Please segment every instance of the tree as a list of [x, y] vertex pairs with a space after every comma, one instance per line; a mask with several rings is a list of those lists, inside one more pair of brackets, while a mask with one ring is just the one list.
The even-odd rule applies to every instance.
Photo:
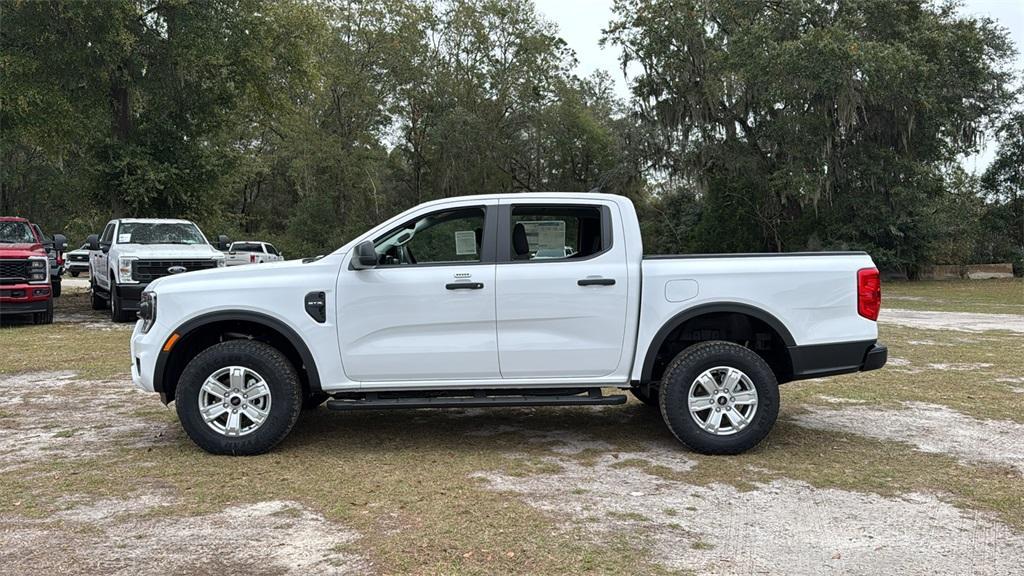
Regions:
[[1009, 260], [1013, 261], [1017, 274], [1021, 274], [1024, 267], [1024, 112], [1017, 112], [1009, 117], [1002, 125], [997, 133], [998, 146], [995, 158], [981, 178], [987, 202], [986, 211], [981, 223], [982, 235], [981, 257], [989, 262]]
[[794, 249], [811, 245], [868, 247], [890, 266], [909, 266], [927, 259], [928, 245], [941, 231], [928, 228], [927, 212], [945, 188], [944, 166], [977, 148], [979, 135], [1013, 98], [1004, 66], [1013, 50], [1005, 32], [989, 20], [959, 17], [952, 2], [936, 6], [920, 0], [851, 0], [839, 3], [759, 0], [617, 0], [605, 41], [621, 47], [623, 65], [637, 63], [642, 70], [631, 87], [644, 121], [657, 127], [654, 149], [658, 167], [678, 186], [693, 185], [705, 206], [701, 244], [715, 244], [723, 238], [743, 239], [728, 249]]

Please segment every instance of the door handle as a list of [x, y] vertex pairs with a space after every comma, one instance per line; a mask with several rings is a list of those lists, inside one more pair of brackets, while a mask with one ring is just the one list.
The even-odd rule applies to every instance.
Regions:
[[602, 286], [608, 286], [615, 285], [616, 280], [611, 278], [584, 278], [577, 281], [578, 286], [589, 286], [593, 285]]
[[455, 283], [449, 283], [445, 285], [446, 289], [451, 290], [478, 290], [483, 288], [484, 284], [480, 282], [457, 282]]

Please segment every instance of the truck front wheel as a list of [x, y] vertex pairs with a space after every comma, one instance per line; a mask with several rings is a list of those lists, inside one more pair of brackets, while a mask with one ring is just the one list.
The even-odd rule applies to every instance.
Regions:
[[269, 344], [248, 340], [233, 340], [214, 345], [197, 355], [186, 367], [179, 380], [175, 395], [176, 409], [183, 428], [191, 439], [204, 450], [212, 454], [251, 455], [267, 452], [285, 438], [297, 421], [302, 405], [302, 387], [294, 368], [283, 354]]
[[47, 306], [45, 311], [33, 313], [33, 317], [32, 319], [34, 324], [53, 324], [53, 301], [52, 299], [47, 302]]
[[110, 290], [108, 295], [110, 308], [111, 320], [116, 323], [129, 321], [130, 317], [129, 314], [122, 307], [122, 303], [121, 299], [117, 294], [116, 286], [111, 278], [110, 285]]
[[706, 454], [738, 454], [753, 448], [767, 436], [777, 419], [779, 407], [778, 381], [769, 365], [753, 351], [734, 343], [722, 341], [710, 341], [696, 344], [680, 352], [666, 369], [660, 384], [660, 408], [666, 424], [678, 440], [695, 451]]
[[107, 303], [98, 292], [97, 286], [94, 280], [90, 279], [90, 284], [91, 306], [92, 310], [103, 310], [107, 307]]

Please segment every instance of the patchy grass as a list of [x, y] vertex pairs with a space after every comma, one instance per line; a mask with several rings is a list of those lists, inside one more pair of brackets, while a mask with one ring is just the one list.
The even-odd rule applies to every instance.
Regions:
[[883, 307], [917, 310], [956, 311], [986, 313], [1019, 314], [1024, 315], [1024, 278], [1013, 279], [887, 282], [883, 284]]
[[129, 354], [130, 324], [113, 325], [102, 312], [91, 310], [88, 292], [68, 290], [55, 301], [55, 323], [50, 325], [27, 325], [24, 317], [5, 318], [0, 330], [0, 374], [36, 371], [72, 370], [86, 379], [122, 378], [130, 368]]
[[[513, 479], [560, 475], [565, 462], [624, 473], [648, 474], [687, 486], [731, 485], [742, 492], [775, 480], [800, 481], [813, 487], [896, 497], [911, 493], [933, 494], [961, 508], [989, 513], [1018, 532], [1024, 532], [1024, 481], [1009, 467], [962, 463], [953, 455], [924, 453], [907, 444], [801, 427], [792, 420], [810, 407], [837, 406], [844, 402], [897, 409], [910, 400], [946, 406], [976, 418], [1024, 421], [1019, 409], [1024, 399], [1012, 382], [1024, 377], [1020, 335], [914, 330], [883, 325], [881, 338], [896, 361], [881, 371], [784, 385], [781, 419], [767, 441], [753, 452], [735, 457], [703, 457], [679, 447], [654, 411], [634, 401], [620, 407], [332, 413], [323, 409], [304, 415], [288, 439], [271, 454], [247, 458], [213, 457], [197, 449], [180, 430], [175, 413], [152, 398], [131, 392], [127, 369], [128, 331], [86, 328], [103, 317], [89, 310], [87, 299], [70, 291], [58, 301], [58, 316], [76, 320], [49, 326], [6, 326], [0, 329], [0, 349], [20, 352], [0, 355], [0, 374], [72, 369], [77, 375], [64, 386], [38, 392], [59, 403], [74, 402], [77, 410], [100, 412], [121, 401], [106, 437], [101, 422], [85, 426], [66, 419], [52, 425], [52, 446], [102, 438], [105, 452], [69, 458], [41, 458], [16, 469], [0, 471], [0, 527], [14, 519], [45, 520], [87, 502], [130, 499], [147, 492], [173, 495], [175, 505], [152, 508], [143, 517], [178, 519], [209, 517], [235, 507], [278, 501], [292, 501], [359, 536], [337, 552], [359, 552], [377, 573], [564, 573], [657, 574], [669, 572], [644, 544], [647, 510], [625, 510], [615, 520], [637, 531], [597, 537], [584, 523], [534, 506], [518, 495], [488, 489], [475, 475], [494, 472]], [[954, 309], [992, 312], [1023, 286], [1020, 282], [984, 282], [886, 286], [887, 291], [953, 302], [962, 297], [972, 301]], [[691, 505], [651, 506], [650, 515], [672, 518], [670, 528], [686, 534], [693, 553], [711, 553], [720, 543], [701, 536], [701, 526], [685, 524]], [[26, 406], [13, 402], [0, 409], [0, 426], [9, 437], [20, 434]], [[102, 398], [77, 388], [76, 382], [110, 379], [124, 386], [123, 394], [106, 386]], [[570, 486], [565, 492], [584, 503], [601, 495], [584, 486]], [[16, 444], [0, 437], [0, 458]]]

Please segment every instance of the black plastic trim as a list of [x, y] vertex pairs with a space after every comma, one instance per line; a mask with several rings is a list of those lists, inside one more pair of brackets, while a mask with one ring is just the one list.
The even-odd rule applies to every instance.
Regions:
[[788, 349], [793, 370], [792, 380], [797, 380], [844, 374], [881, 368], [885, 364], [887, 357], [887, 349], [883, 346], [877, 345], [875, 340], [858, 341], [799, 346], [790, 346]]
[[860, 371], [869, 371], [882, 368], [887, 363], [887, 346], [876, 344], [866, 353], [864, 361]]
[[326, 294], [322, 291], [315, 291], [307, 294], [304, 299], [304, 308], [307, 314], [318, 323], [322, 324], [326, 322]]
[[[322, 391], [319, 373], [312, 355], [301, 337], [290, 327], [277, 319], [265, 314], [249, 311], [226, 311], [206, 314], [192, 319], [177, 327], [172, 333], [178, 333], [181, 337], [179, 341], [184, 341], [190, 333], [201, 327], [212, 323], [226, 321], [247, 321], [263, 325], [276, 331], [284, 336], [297, 351], [303, 363], [311, 392], [318, 392]], [[165, 393], [164, 380], [168, 360], [171, 352], [160, 350], [154, 369], [154, 391], [160, 393], [165, 402], [169, 401]]]
[[3, 302], [0, 306], [0, 316], [27, 314], [33, 313], [46, 312], [52, 299], [48, 298], [44, 300], [18, 302]]
[[447, 290], [478, 290], [484, 288], [484, 284], [480, 282], [457, 282], [453, 283], [447, 283], [445, 286]]
[[343, 411], [396, 409], [491, 407], [589, 405], [618, 405], [626, 403], [625, 395], [604, 396], [599, 389], [591, 389], [587, 394], [562, 394], [542, 395], [526, 393], [490, 395], [487, 390], [469, 391], [463, 396], [446, 395], [438, 396], [423, 395], [415, 396], [382, 397], [375, 393], [368, 393], [362, 398], [352, 398], [334, 399], [327, 401], [326, 406], [330, 410]]
[[580, 279], [576, 283], [580, 286], [610, 286], [616, 284], [616, 280], [612, 278], [586, 278]]
[[738, 303], [713, 303], [693, 307], [683, 311], [674, 316], [661, 327], [652, 340], [646, 354], [641, 374], [641, 382], [647, 383], [651, 381], [655, 362], [659, 351], [667, 336], [674, 330], [686, 322], [699, 316], [716, 313], [738, 313], [748, 315], [764, 322], [776, 331], [783, 340], [787, 347], [795, 346], [795, 341], [791, 334], [784, 324], [768, 312], [749, 305]]

